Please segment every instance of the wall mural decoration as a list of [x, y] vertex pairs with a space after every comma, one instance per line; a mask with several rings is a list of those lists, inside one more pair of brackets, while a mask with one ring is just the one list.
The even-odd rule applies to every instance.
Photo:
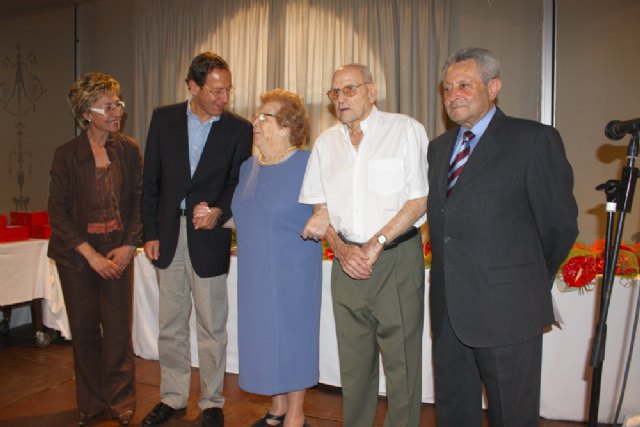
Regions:
[[0, 88], [0, 104], [9, 115], [15, 117], [15, 126], [17, 139], [16, 148], [9, 150], [9, 176], [13, 178], [13, 171], [15, 167], [18, 189], [18, 194], [13, 196], [13, 201], [16, 211], [28, 211], [29, 196], [23, 193], [26, 175], [31, 179], [31, 169], [32, 151], [24, 149], [22, 138], [25, 132], [26, 125], [23, 121], [25, 116], [36, 111], [36, 103], [42, 96], [45, 91], [39, 78], [30, 71], [30, 67], [36, 67], [37, 59], [33, 53], [29, 53], [25, 58], [22, 54], [20, 43], [17, 43], [15, 59], [12, 59], [5, 55], [0, 66], [1, 75]]

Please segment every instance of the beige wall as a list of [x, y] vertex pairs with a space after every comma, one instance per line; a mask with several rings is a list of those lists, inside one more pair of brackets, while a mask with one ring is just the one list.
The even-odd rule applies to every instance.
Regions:
[[[573, 166], [576, 181], [575, 194], [579, 204], [580, 240], [590, 243], [597, 238], [604, 236], [606, 215], [603, 205], [606, 199], [603, 193], [594, 190], [597, 185], [611, 179], [619, 179], [622, 167], [626, 164], [626, 154], [629, 137], [615, 143], [604, 136], [603, 129], [608, 122], [614, 119], [628, 120], [640, 116], [640, 93], [638, 82], [640, 78], [640, 2], [636, 0], [600, 0], [596, 1], [572, 0], [558, 0], [557, 5], [557, 104], [556, 124], [564, 139], [569, 159]], [[631, 214], [627, 215], [623, 238], [627, 240], [639, 240], [638, 231], [640, 224], [640, 204], [636, 193]]]
[[542, 15], [543, 9], [541, 0], [453, 0], [451, 4], [451, 20], [450, 53], [462, 47], [482, 47], [492, 51], [501, 59], [503, 87], [497, 103], [508, 115], [539, 120]]
[[[46, 210], [50, 165], [55, 147], [75, 137], [75, 125], [66, 101], [66, 94], [74, 78], [74, 10], [71, 6], [50, 11], [0, 18], [0, 58], [6, 57], [14, 62], [16, 58], [16, 43], [21, 42], [23, 57], [32, 52], [37, 59], [37, 63], [29, 65], [29, 70], [40, 79], [44, 88], [43, 94], [35, 103], [35, 110], [22, 115], [24, 126], [22, 139], [24, 153], [29, 153], [24, 162], [25, 177], [23, 194], [29, 198], [28, 210]], [[133, 0], [106, 0], [80, 6], [78, 16], [78, 74], [89, 71], [100, 71], [113, 75], [121, 84], [123, 97], [129, 110], [133, 107], [133, 65], [134, 61], [133, 18]], [[15, 209], [13, 198], [19, 195], [17, 172], [17, 160], [15, 156], [10, 161], [11, 151], [17, 151], [16, 118], [8, 112], [15, 100], [5, 108], [0, 103], [0, 213], [6, 214]], [[9, 78], [9, 88], [13, 87], [13, 71], [0, 68], [0, 83]], [[125, 121], [124, 132], [131, 135], [132, 121]], [[9, 175], [9, 164], [13, 171]]]
[[[126, 110], [133, 111], [135, 101], [133, 96], [134, 90], [134, 34], [133, 30], [134, 20], [134, 1], [128, 0], [110, 0], [83, 5], [79, 9], [78, 17], [79, 29], [79, 74], [90, 71], [99, 71], [112, 75], [121, 85], [121, 97], [126, 103]], [[122, 132], [132, 136], [133, 120], [125, 120]]]
[[[63, 9], [45, 13], [38, 13], [6, 19], [0, 19], [0, 58], [7, 59], [14, 65], [17, 60], [16, 44], [21, 43], [22, 60], [26, 63], [23, 71], [25, 90], [29, 91], [35, 87], [29, 77], [30, 73], [39, 79], [44, 90], [28, 111], [20, 117], [10, 114], [18, 107], [18, 93], [5, 105], [0, 104], [0, 212], [6, 214], [15, 209], [13, 198], [19, 195], [18, 176], [18, 139], [16, 126], [20, 121], [24, 125], [22, 137], [23, 170], [25, 174], [23, 195], [30, 198], [28, 210], [46, 210], [48, 177], [53, 151], [56, 146], [70, 139], [74, 131], [74, 122], [66, 102], [66, 92], [73, 77], [73, 9]], [[14, 90], [16, 69], [0, 67], [0, 83], [5, 85], [0, 90], [0, 101], [5, 99], [5, 90]], [[32, 53], [37, 62], [33, 63], [27, 58]], [[26, 97], [24, 91], [20, 95], [24, 106]]]

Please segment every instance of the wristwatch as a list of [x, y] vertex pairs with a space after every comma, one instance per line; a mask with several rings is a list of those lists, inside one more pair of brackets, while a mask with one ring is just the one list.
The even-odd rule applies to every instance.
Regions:
[[377, 234], [377, 241], [382, 245], [384, 245], [387, 241], [387, 237], [383, 234]]

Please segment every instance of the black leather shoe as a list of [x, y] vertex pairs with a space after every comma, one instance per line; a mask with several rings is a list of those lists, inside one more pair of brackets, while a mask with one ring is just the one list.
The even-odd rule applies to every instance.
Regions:
[[161, 402], [154, 407], [153, 410], [146, 415], [143, 420], [143, 425], [159, 425], [164, 423], [170, 419], [173, 415], [184, 413], [187, 408], [175, 409]]
[[215, 408], [208, 408], [203, 410], [202, 417], [202, 427], [224, 427], [224, 417], [223, 412], [221, 408], [213, 407]]

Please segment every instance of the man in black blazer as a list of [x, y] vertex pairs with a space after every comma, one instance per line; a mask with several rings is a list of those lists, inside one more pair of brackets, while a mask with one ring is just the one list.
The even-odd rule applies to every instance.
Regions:
[[161, 371], [161, 401], [143, 420], [144, 425], [157, 425], [165, 422], [175, 414], [185, 411], [189, 394], [191, 368], [189, 318], [193, 298], [196, 314], [201, 394], [199, 405], [203, 411], [202, 426], [223, 426], [223, 381], [226, 362], [226, 322], [228, 309], [226, 279], [230, 256], [231, 231], [221, 227], [231, 216], [230, 205], [242, 162], [251, 155], [252, 139], [252, 125], [246, 120], [224, 109], [232, 91], [231, 73], [227, 62], [215, 53], [205, 52], [193, 58], [186, 80], [191, 96], [187, 102], [157, 108], [153, 113], [145, 149], [142, 208], [146, 254], [156, 267], [160, 293], [158, 346]]
[[486, 389], [491, 427], [538, 427], [543, 329], [554, 321], [551, 292], [554, 276], [577, 236], [577, 206], [572, 192], [573, 176], [558, 131], [536, 122], [506, 116], [495, 104], [501, 85], [498, 59], [485, 49], [469, 48], [455, 52], [444, 65], [442, 87], [445, 108], [451, 120], [459, 125], [431, 142], [428, 153], [430, 193], [427, 214], [430, 229], [432, 256], [430, 299], [434, 365], [436, 418], [438, 427], [482, 427], [482, 384]]

